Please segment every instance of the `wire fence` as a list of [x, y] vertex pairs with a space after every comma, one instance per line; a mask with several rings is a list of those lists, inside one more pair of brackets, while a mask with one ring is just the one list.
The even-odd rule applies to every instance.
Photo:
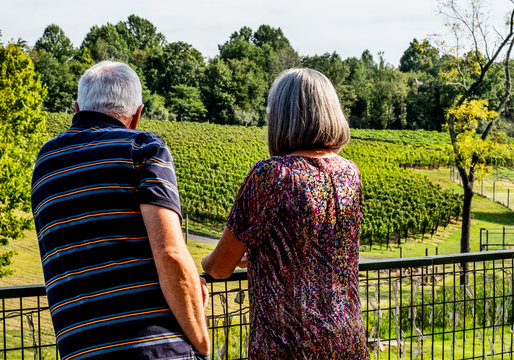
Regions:
[[[493, 170], [491, 175], [484, 178], [479, 181], [476, 181], [474, 185], [474, 193], [499, 203], [513, 210], [514, 210], [514, 169], [507, 168], [502, 171], [497, 168]], [[454, 182], [462, 186], [462, 181], [459, 173], [455, 165], [450, 164], [450, 179]]]
[[514, 248], [514, 227], [508, 227], [504, 226], [499, 229], [492, 229], [480, 228], [480, 251], [496, 250], [503, 249], [503, 250], [508, 249]]
[[[514, 249], [474, 253], [412, 258], [365, 261], [360, 263], [360, 287], [363, 318], [371, 359], [512, 359], [514, 338], [513, 280], [514, 264]], [[1, 336], [4, 345], [0, 350], [0, 359], [58, 359], [57, 352], [43, 286], [27, 286], [23, 287], [0, 288], [1, 308]], [[246, 359], [249, 334], [249, 312], [247, 271], [236, 271], [228, 280], [215, 280], [206, 276], [211, 296], [207, 310], [212, 344], [211, 359]]]

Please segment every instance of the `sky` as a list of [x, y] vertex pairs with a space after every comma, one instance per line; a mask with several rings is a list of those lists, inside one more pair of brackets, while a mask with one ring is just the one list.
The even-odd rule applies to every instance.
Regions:
[[[368, 48], [374, 56], [383, 51], [386, 61], [397, 67], [399, 60], [413, 38], [421, 40], [435, 33], [443, 34], [445, 19], [438, 13], [437, 0], [223, 0], [90, 0], [82, 2], [70, 0], [0, 0], [0, 29], [2, 33], [2, 42], [20, 38], [26, 40], [31, 47], [41, 35], [46, 26], [52, 23], [58, 24], [77, 47], [92, 26], [125, 21], [131, 13], [150, 20], [166, 37], [168, 42], [183, 41], [191, 44], [207, 58], [218, 55], [218, 45], [228, 41], [230, 34], [247, 25], [255, 31], [261, 23], [281, 28], [293, 47], [301, 55], [319, 55], [336, 51], [343, 58], [354, 56], [358, 57]], [[491, 0], [499, 4], [505, 0]]]

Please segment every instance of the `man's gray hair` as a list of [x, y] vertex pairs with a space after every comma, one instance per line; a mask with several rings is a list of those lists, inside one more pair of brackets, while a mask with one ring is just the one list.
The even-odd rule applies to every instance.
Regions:
[[129, 118], [135, 114], [138, 108], [142, 103], [142, 89], [140, 79], [132, 68], [125, 63], [106, 61], [102, 61], [88, 69], [79, 80], [77, 102], [80, 110], [87, 110], [100, 112], [109, 114], [121, 120]]
[[268, 147], [271, 155], [287, 155], [297, 150], [318, 149], [330, 149], [338, 151], [350, 140], [350, 129], [342, 111], [339, 99], [333, 86], [328, 78], [318, 71], [306, 68], [298, 68], [286, 70], [280, 74], [272, 86], [268, 98]]

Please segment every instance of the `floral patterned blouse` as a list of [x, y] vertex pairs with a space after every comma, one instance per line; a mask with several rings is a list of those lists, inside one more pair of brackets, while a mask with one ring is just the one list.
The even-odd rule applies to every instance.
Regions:
[[250, 308], [250, 326], [249, 359], [369, 359], [359, 298], [358, 264], [360, 223], [362, 216], [362, 202], [360, 174], [356, 164], [339, 156], [322, 158], [298, 156], [276, 156], [256, 163], [247, 176], [238, 194], [226, 224], [248, 248], [248, 261]]

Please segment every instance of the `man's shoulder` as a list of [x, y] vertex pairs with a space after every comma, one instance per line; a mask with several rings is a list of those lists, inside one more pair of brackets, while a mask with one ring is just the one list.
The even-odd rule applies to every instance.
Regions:
[[69, 146], [79, 145], [84, 143], [88, 143], [96, 141], [125, 141], [132, 144], [137, 148], [154, 143], [163, 146], [167, 146], [163, 138], [159, 135], [153, 132], [134, 129], [110, 127], [104, 128], [94, 128], [96, 127], [86, 128], [71, 127], [47, 141], [40, 150], [40, 154], [50, 151]]

